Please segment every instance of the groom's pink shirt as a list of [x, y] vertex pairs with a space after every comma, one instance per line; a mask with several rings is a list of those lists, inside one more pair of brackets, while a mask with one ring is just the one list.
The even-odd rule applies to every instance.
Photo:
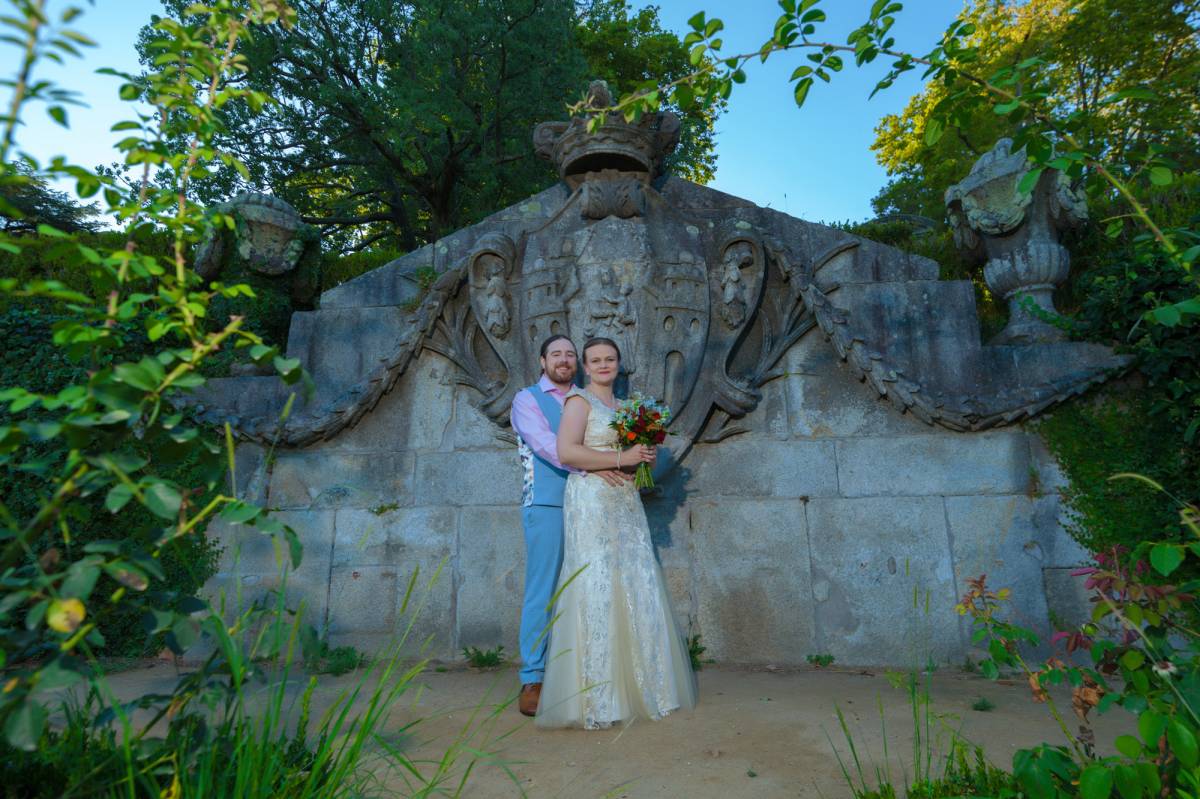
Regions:
[[[510, 417], [513, 428], [530, 449], [543, 459], [556, 467], [580, 474], [580, 470], [565, 466], [560, 462], [557, 452], [557, 436], [542, 413], [535, 400], [528, 392], [521, 390], [514, 398]], [[561, 405], [565, 404], [566, 393], [560, 389], [543, 374], [537, 385], [538, 389], [551, 395]]]

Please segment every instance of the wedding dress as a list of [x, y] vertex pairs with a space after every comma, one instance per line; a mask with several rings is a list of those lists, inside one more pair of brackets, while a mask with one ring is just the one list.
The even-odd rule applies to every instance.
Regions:
[[[540, 727], [578, 727], [596, 729], [634, 718], [658, 719], [676, 709], [695, 706], [697, 687], [686, 644], [673, 615], [666, 586], [653, 550], [647, 521], [638, 491], [631, 481], [615, 488], [596, 476], [571, 474], [564, 493], [564, 555], [558, 583], [559, 592], [549, 642], [547, 667], [535, 723]], [[574, 388], [566, 396], [583, 396], [591, 406], [583, 443], [590, 448], [613, 451], [617, 448], [617, 432], [608, 426], [614, 412], [589, 392]]]

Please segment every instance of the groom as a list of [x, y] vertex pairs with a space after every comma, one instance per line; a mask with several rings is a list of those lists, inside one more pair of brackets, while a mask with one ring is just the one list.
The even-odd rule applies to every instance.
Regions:
[[[563, 558], [563, 496], [568, 474], [573, 470], [563, 466], [557, 457], [557, 434], [566, 395], [573, 385], [577, 370], [577, 355], [573, 343], [565, 335], [553, 335], [540, 348], [541, 379], [536, 384], [518, 392], [513, 401], [510, 419], [518, 438], [518, 450], [524, 472], [522, 520], [526, 545], [525, 589], [519, 637], [521, 659], [519, 711], [527, 716], [536, 715], [545, 667], [552, 609], [550, 604]], [[621, 471], [601, 471], [592, 473], [613, 486], [633, 478]]]

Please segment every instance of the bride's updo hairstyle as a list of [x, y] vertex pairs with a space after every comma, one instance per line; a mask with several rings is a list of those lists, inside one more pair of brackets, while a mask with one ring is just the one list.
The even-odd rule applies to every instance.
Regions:
[[605, 345], [612, 347], [617, 354], [618, 363], [620, 363], [621, 357], [620, 349], [615, 341], [606, 337], [595, 337], [586, 341], [582, 349], [582, 359], [586, 364], [587, 356], [587, 351], [591, 348], [596, 346]]

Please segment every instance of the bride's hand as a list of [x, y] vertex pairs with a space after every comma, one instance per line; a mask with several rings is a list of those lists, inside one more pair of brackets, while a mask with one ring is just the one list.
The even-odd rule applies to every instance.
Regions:
[[653, 463], [656, 459], [656, 447], [643, 445], [636, 445], [630, 448], [629, 453], [631, 457], [631, 462], [636, 463]]

